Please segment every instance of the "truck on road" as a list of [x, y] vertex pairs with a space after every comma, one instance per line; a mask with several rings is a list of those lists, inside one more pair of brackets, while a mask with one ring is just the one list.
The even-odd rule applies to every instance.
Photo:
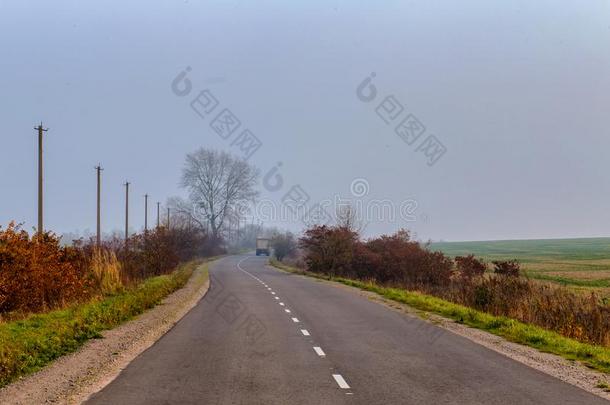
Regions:
[[256, 254], [257, 256], [264, 255], [269, 256], [270, 254], [270, 239], [266, 238], [257, 238], [256, 243]]

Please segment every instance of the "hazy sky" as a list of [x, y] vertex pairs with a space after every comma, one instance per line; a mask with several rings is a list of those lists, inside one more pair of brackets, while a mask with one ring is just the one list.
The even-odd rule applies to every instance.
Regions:
[[[166, 1], [0, 1], [0, 225], [13, 220], [36, 226], [36, 136], [33, 126], [42, 120], [50, 129], [46, 136], [46, 227], [61, 232], [95, 228], [95, 164], [103, 165], [103, 225], [105, 230], [120, 229], [123, 222], [123, 181], [131, 180], [133, 226], [143, 226], [143, 193], [151, 193], [151, 204], [182, 193], [178, 181], [185, 154], [201, 146], [239, 152], [232, 139], [224, 140], [209, 126], [217, 112], [228, 107], [242, 123], [238, 131], [248, 128], [263, 144], [250, 159], [264, 174], [280, 161], [284, 186], [279, 191], [264, 191], [262, 197], [278, 203], [291, 186], [298, 184], [310, 195], [312, 203], [337, 196], [367, 204], [372, 200], [417, 201], [414, 223], [399, 220], [369, 223], [366, 234], [390, 232], [403, 225], [415, 230], [420, 238], [462, 240], [610, 235], [610, 9], [609, 1], [333, 1], [254, 1], [250, 2]], [[409, 146], [393, 131], [397, 123], [411, 113], [427, 128], [417, 142]], [[448, 150], [432, 168], [417, 146], [432, 133]], [[405, 108], [397, 120], [386, 124], [376, 112], [377, 105], [390, 94]], [[205, 88], [220, 102], [216, 110], [202, 119], [189, 104]], [[189, 65], [192, 91], [182, 98], [172, 93], [172, 80]], [[355, 88], [373, 71], [377, 98], [368, 104], [357, 97]], [[369, 188], [357, 199], [349, 189], [355, 178]], [[298, 230], [298, 223], [284, 225]]]

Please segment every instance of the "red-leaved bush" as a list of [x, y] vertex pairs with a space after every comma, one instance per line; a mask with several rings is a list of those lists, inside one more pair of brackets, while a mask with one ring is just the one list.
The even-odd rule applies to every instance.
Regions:
[[556, 331], [566, 336], [590, 343], [610, 345], [610, 308], [604, 304], [592, 293], [589, 297], [573, 293], [563, 287], [536, 282], [521, 276], [519, 263], [515, 261], [495, 261], [493, 273], [486, 273], [487, 264], [473, 256], [457, 257], [453, 260], [440, 252], [430, 251], [426, 246], [411, 240], [408, 232], [403, 230], [395, 234], [362, 241], [357, 233], [346, 227], [317, 226], [307, 230], [299, 242], [306, 270], [320, 274], [377, 282], [381, 285], [419, 291], [496, 315], [509, 317]]
[[86, 269], [83, 265], [86, 261], [82, 251], [76, 248], [60, 246], [60, 239], [52, 233], [37, 234], [33, 237], [12, 222], [5, 231], [0, 228], [0, 313], [16, 311], [22, 311], [26, 312], [44, 310], [64, 305], [89, 294], [90, 282]]
[[366, 241], [360, 241], [357, 233], [345, 227], [336, 227], [320, 226], [309, 229], [300, 240], [300, 247], [306, 254], [304, 259], [309, 271], [336, 276], [352, 278], [370, 279], [386, 285], [408, 285], [412, 287], [434, 285], [440, 286], [447, 285], [451, 279], [452, 269], [452, 261], [440, 252], [431, 252], [421, 247], [419, 243], [410, 240], [408, 231], [402, 230], [391, 236], [384, 236]]
[[472, 280], [474, 278], [482, 276], [486, 272], [487, 268], [487, 264], [481, 260], [477, 259], [474, 255], [469, 255], [467, 256], [459, 256], [455, 257], [454, 262], [455, 260], [456, 273], [458, 276], [468, 280]]
[[198, 229], [184, 228], [168, 229], [160, 228], [130, 237], [126, 244], [123, 239], [116, 238], [106, 241], [99, 247], [92, 241], [74, 241], [73, 246], [61, 246], [59, 237], [51, 232], [31, 235], [12, 222], [5, 230], [0, 227], [0, 317], [46, 311], [89, 299], [94, 296], [109, 294], [138, 283], [149, 277], [170, 273], [181, 262], [222, 253], [222, 249]]
[[300, 247], [307, 251], [307, 255], [305, 259], [306, 264], [309, 270], [314, 272], [327, 274], [331, 276], [337, 276], [348, 277], [353, 276], [352, 264], [355, 246], [358, 242], [358, 235], [354, 232], [346, 228], [339, 227], [333, 228], [325, 226], [319, 226], [306, 231], [305, 236], [299, 240]]

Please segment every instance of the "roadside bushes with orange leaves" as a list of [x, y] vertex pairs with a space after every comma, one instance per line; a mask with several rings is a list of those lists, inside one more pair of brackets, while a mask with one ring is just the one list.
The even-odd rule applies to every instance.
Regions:
[[179, 263], [201, 257], [207, 257], [220, 251], [218, 246], [212, 245], [205, 234], [195, 229], [185, 228], [168, 229], [160, 228], [131, 236], [126, 244], [123, 239], [115, 238], [105, 241], [98, 248], [94, 241], [75, 240], [72, 246], [61, 246], [59, 237], [51, 232], [31, 235], [12, 222], [5, 230], [0, 227], [0, 318], [16, 318], [31, 313], [43, 312], [97, 297], [116, 293], [133, 286], [150, 277], [167, 274], [173, 271]]
[[50, 232], [36, 234], [32, 237], [17, 225], [12, 223], [5, 229], [0, 228], [0, 314], [11, 312], [37, 312], [59, 307], [89, 296], [93, 281], [85, 265], [86, 261], [82, 250], [78, 248], [60, 246], [60, 238]]
[[426, 246], [410, 239], [408, 231], [402, 230], [393, 235], [387, 235], [364, 241], [353, 230], [343, 227], [316, 226], [307, 230], [299, 242], [303, 255], [303, 261], [308, 271], [329, 276], [369, 281], [383, 286], [418, 291], [498, 316], [504, 316], [542, 327], [583, 342], [610, 346], [610, 308], [594, 294], [587, 296], [576, 294], [563, 287], [531, 280], [521, 275], [519, 263], [513, 260], [493, 262], [493, 272], [488, 271], [488, 264], [472, 256], [458, 257], [454, 260], [440, 252], [430, 251]]

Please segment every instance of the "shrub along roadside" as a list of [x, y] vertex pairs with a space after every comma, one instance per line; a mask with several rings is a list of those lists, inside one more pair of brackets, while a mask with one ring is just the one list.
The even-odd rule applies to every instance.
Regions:
[[299, 242], [306, 270], [311, 272], [367, 282], [372, 281], [381, 286], [420, 292], [496, 316], [502, 316], [558, 333], [568, 338], [589, 344], [610, 347], [610, 307], [593, 292], [587, 295], [576, 293], [560, 286], [532, 281], [522, 275], [517, 261], [507, 261], [493, 262], [493, 273], [485, 272], [488, 264], [472, 256], [451, 258], [440, 252], [430, 251], [425, 244], [412, 240], [408, 231], [400, 230], [392, 235], [384, 235], [371, 239], [363, 240], [358, 233], [348, 228], [340, 227], [316, 226], [307, 230]]
[[[138, 286], [113, 296], [64, 309], [38, 315], [34, 315], [24, 320], [0, 324], [0, 387], [9, 383], [18, 377], [38, 370], [58, 357], [76, 350], [89, 339], [100, 337], [100, 332], [115, 327], [154, 306], [169, 294], [185, 285], [201, 261], [192, 261], [178, 267], [173, 273], [147, 279]], [[207, 263], [197, 270], [207, 278]]]
[[588, 344], [564, 337], [557, 333], [536, 326], [530, 325], [505, 317], [492, 315], [460, 305], [429, 295], [402, 289], [382, 287], [374, 283], [336, 277], [323, 276], [288, 266], [275, 260], [271, 260], [271, 265], [281, 270], [300, 274], [316, 278], [335, 281], [350, 286], [373, 292], [391, 300], [406, 304], [419, 310], [438, 314], [469, 326], [486, 331], [505, 338], [510, 341], [532, 347], [544, 352], [555, 354], [570, 360], [578, 360], [588, 367], [606, 373], [610, 373], [610, 348]]
[[209, 257], [222, 251], [220, 247], [210, 241], [206, 233], [195, 228], [183, 228], [175, 226], [170, 229], [159, 227], [142, 234], [134, 234], [126, 241], [117, 237], [105, 240], [98, 247], [95, 240], [78, 240], [67, 246], [62, 245], [61, 238], [52, 232], [30, 235], [18, 225], [11, 223], [6, 229], [0, 228], [0, 322], [27, 318], [30, 314], [47, 312], [120, 292], [125, 288], [133, 287], [150, 277], [171, 273], [177, 265], [201, 257]]

